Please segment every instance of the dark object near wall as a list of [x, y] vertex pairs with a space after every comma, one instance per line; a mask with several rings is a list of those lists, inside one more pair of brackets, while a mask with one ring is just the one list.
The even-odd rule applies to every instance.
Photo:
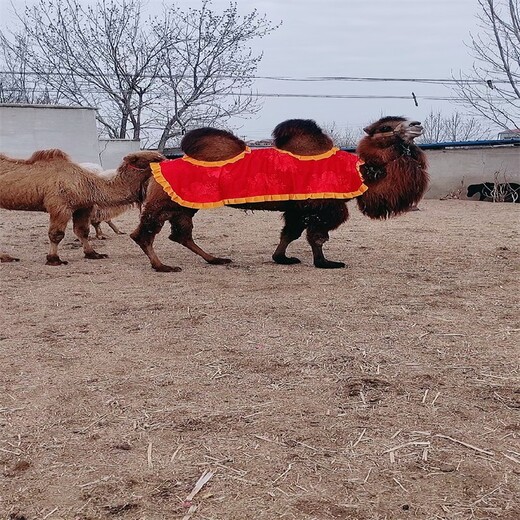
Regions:
[[467, 197], [469, 198], [479, 193], [479, 201], [513, 202], [518, 203], [520, 202], [520, 184], [516, 183], [505, 183], [497, 184], [490, 182], [486, 182], [479, 184], [473, 184], [468, 186], [467, 191]]

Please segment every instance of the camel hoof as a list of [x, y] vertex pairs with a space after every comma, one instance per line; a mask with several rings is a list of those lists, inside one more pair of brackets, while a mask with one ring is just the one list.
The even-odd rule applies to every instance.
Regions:
[[44, 265], [56, 266], [63, 265], [67, 265], [68, 263], [67, 261], [63, 261], [56, 255], [47, 255], [46, 260], [46, 264]]
[[90, 259], [101, 259], [108, 258], [108, 255], [106, 254], [101, 254], [94, 251], [94, 252], [89, 253], [85, 253], [85, 258]]
[[183, 270], [179, 267], [174, 267], [162, 264], [163, 265], [156, 266], [152, 266], [155, 271], [160, 272], [179, 272]]
[[11, 257], [10, 255], [3, 254], [1, 255], [0, 256], [0, 262], [3, 263], [17, 262], [21, 260], [18, 258]]
[[336, 262], [327, 260], [323, 260], [323, 261], [316, 262], [314, 263], [315, 267], [319, 268], [328, 269], [333, 269], [342, 268], [346, 267], [346, 264], [342, 262]]
[[231, 259], [223, 258], [215, 258], [211, 260], [208, 260], [208, 263], [212, 265], [222, 265], [231, 263], [232, 261]]
[[274, 254], [272, 258], [276, 264], [287, 265], [298, 264], [302, 262], [297, 258], [295, 257], [288, 257], [284, 255], [276, 256]]

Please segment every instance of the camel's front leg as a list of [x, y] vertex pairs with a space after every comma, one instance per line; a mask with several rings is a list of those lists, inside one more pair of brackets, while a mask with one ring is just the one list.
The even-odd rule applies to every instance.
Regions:
[[50, 246], [49, 253], [46, 258], [46, 265], [58, 266], [59, 265], [65, 265], [69, 262], [60, 260], [58, 253], [58, 247], [65, 235], [66, 226], [72, 215], [67, 211], [56, 213], [50, 213], [50, 220], [48, 234], [50, 242]]
[[285, 220], [285, 224], [281, 232], [280, 242], [272, 256], [272, 259], [277, 263], [286, 265], [300, 263], [299, 259], [295, 257], [286, 257], [286, 251], [289, 244], [299, 238], [303, 232], [306, 226], [305, 217], [303, 213], [299, 211], [286, 211], [283, 216]]
[[231, 259], [216, 257], [206, 252], [195, 243], [192, 236], [193, 224], [193, 217], [197, 210], [186, 209], [175, 213], [170, 219], [171, 231], [169, 239], [179, 243], [201, 257], [207, 262], [213, 265], [220, 265], [230, 263]]
[[82, 244], [85, 258], [92, 259], [98, 259], [107, 258], [108, 254], [100, 254], [95, 251], [88, 239], [89, 235], [90, 217], [93, 208], [82, 208], [74, 212], [72, 216], [73, 220], [73, 230], [76, 235]]
[[345, 263], [332, 261], [326, 259], [323, 252], [323, 246], [325, 242], [329, 240], [329, 231], [335, 229], [348, 219], [348, 211], [345, 203], [340, 201], [330, 201], [319, 209], [308, 216], [309, 224], [307, 230], [307, 239], [311, 247], [313, 254], [315, 267], [331, 269], [345, 267]]
[[149, 259], [153, 269], [159, 272], [176, 272], [181, 271], [181, 267], [173, 267], [162, 263], [155, 252], [153, 245], [156, 236], [161, 230], [166, 220], [171, 217], [171, 212], [165, 211], [160, 207], [156, 209], [150, 209], [145, 206], [141, 214], [139, 226], [130, 234], [131, 239], [137, 243]]
[[329, 234], [326, 230], [309, 228], [307, 231], [307, 237], [308, 241], [311, 246], [313, 254], [315, 267], [322, 268], [341, 268], [345, 267], [345, 263], [332, 261], [326, 259], [323, 252], [323, 246], [325, 242], [329, 240]]

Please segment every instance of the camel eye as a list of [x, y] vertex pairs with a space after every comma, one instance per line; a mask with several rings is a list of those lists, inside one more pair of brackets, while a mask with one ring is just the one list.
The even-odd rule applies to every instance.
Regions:
[[389, 126], [383, 126], [379, 128], [379, 133], [383, 133], [392, 131], [392, 128]]

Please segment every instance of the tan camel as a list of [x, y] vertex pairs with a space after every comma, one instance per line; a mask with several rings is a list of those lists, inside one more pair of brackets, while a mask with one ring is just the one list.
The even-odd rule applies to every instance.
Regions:
[[[68, 263], [58, 257], [58, 245], [64, 237], [67, 224], [72, 219], [74, 232], [80, 241], [86, 258], [93, 259], [104, 258], [108, 255], [96, 253], [88, 239], [90, 218], [94, 205], [104, 207], [141, 202], [144, 197], [147, 183], [151, 175], [150, 162], [160, 162], [166, 158], [155, 150], [132, 153], [124, 157], [115, 177], [109, 180], [104, 179], [72, 162], [64, 152], [55, 149], [35, 152], [28, 160], [10, 158], [0, 154], [0, 208], [11, 210], [36, 211], [44, 211], [50, 214], [49, 232], [50, 247], [46, 265], [60, 265]], [[19, 260], [6, 254], [0, 254], [0, 261], [6, 262]]]
[[[119, 229], [112, 219], [116, 218], [135, 206], [137, 204], [124, 204], [120, 205], [107, 207], [101, 207], [95, 205], [90, 218], [90, 222], [94, 229], [96, 238], [100, 240], [106, 239], [108, 237], [102, 232], [101, 223], [104, 222], [117, 234], [126, 234]], [[80, 163], [80, 166], [107, 180], [114, 178], [117, 173], [117, 169], [112, 169], [104, 170], [101, 165], [94, 163]]]

